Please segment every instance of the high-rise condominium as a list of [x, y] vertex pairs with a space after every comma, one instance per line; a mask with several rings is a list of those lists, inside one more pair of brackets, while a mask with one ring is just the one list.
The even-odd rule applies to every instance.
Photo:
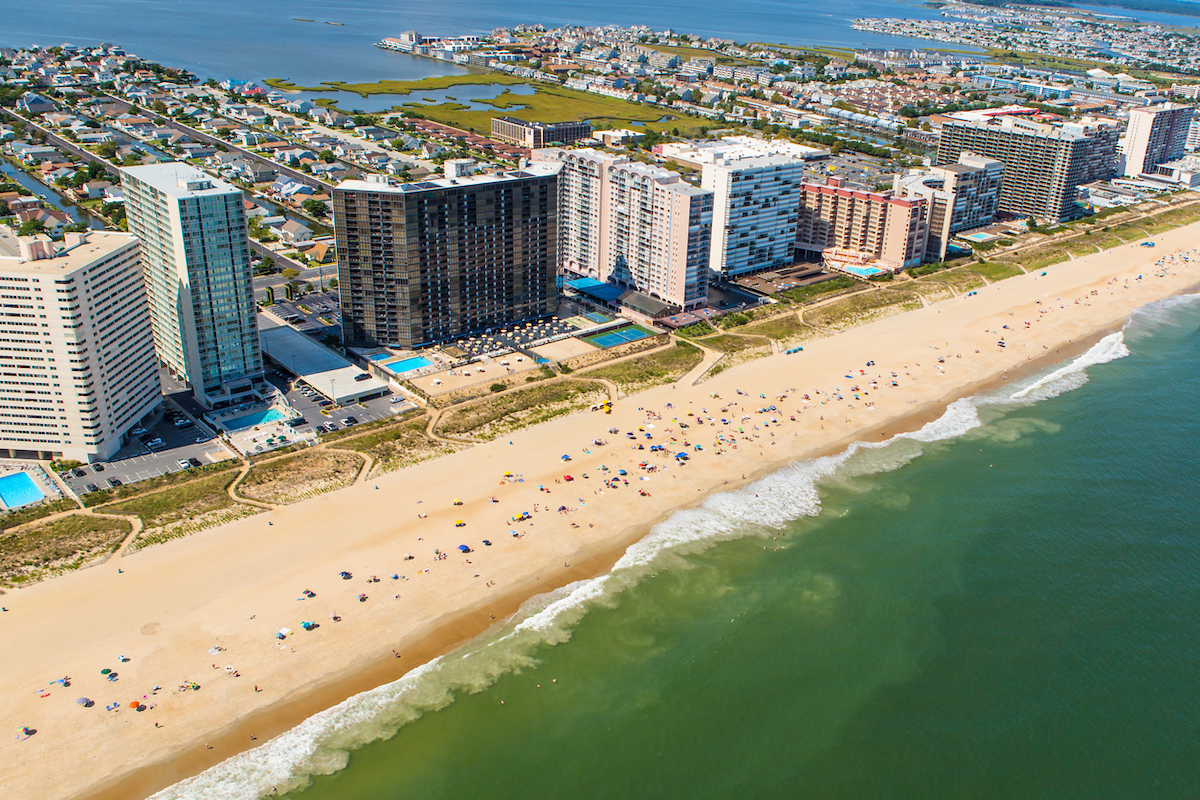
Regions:
[[19, 237], [0, 227], [0, 291], [5, 309], [0, 323], [0, 458], [72, 459], [87, 463], [111, 458], [121, 446], [122, 437], [161, 402], [161, 391], [136, 238], [127, 234], [97, 231], [68, 233], [60, 246], [44, 235]]
[[485, 329], [546, 316], [556, 311], [558, 296], [555, 267], [558, 229], [558, 164], [537, 163], [518, 171], [392, 185], [386, 182], [353, 180], [344, 182], [334, 189], [334, 217], [344, 343], [353, 347], [389, 346], [407, 349], [466, 336]]
[[121, 171], [130, 231], [139, 236], [155, 345], [159, 358], [175, 376], [190, 386], [198, 402], [209, 408], [229, 405], [254, 397], [264, 371], [257, 332], [245, 212], [241, 190], [183, 163], [168, 163], [125, 168]]
[[1010, 115], [986, 117], [983, 112], [959, 112], [944, 122], [936, 160], [937, 165], [956, 163], [964, 151], [1000, 161], [1004, 166], [1004, 180], [1000, 198], [1000, 210], [1018, 216], [1057, 221], [1078, 216], [1078, 186], [1111, 177], [1116, 169], [1118, 132], [1114, 124], [1090, 120], [1059, 125], [1050, 125]]
[[1127, 177], [1154, 173], [1157, 165], [1183, 158], [1195, 107], [1168, 102], [1149, 106], [1132, 108], [1129, 113], [1129, 123], [1122, 149], [1125, 158], [1124, 173]]
[[559, 264], [562, 270], [622, 285], [686, 311], [707, 305], [708, 267], [712, 227], [713, 193], [684, 182], [678, 173], [620, 156], [587, 149], [565, 150], [553, 148], [534, 152], [534, 158], [563, 164], [559, 180]]

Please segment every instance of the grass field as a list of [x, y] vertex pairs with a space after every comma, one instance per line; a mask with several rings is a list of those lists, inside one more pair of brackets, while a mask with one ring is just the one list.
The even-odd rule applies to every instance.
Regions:
[[[1051, 266], [1068, 260], [1068, 254], [1062, 246], [1057, 245], [1053, 246], [1041, 247], [1007, 256], [1005, 260], [1018, 263], [1028, 271], [1033, 271]], [[973, 270], [979, 267], [972, 267]]]
[[11, 585], [28, 582], [59, 571], [74, 569], [116, 547], [131, 531], [131, 525], [125, 521], [79, 514], [67, 516], [57, 520], [36, 525], [0, 537], [0, 583]]
[[744, 65], [763, 65], [762, 61], [726, 55], [722, 52], [701, 48], [685, 46], [672, 46], [649, 43], [645, 47], [661, 52], [678, 55], [683, 59], [704, 58], [712, 58], [721, 64]]
[[622, 392], [629, 393], [653, 386], [669, 383], [677, 380], [702, 361], [704, 352], [687, 342], [677, 342], [672, 346], [584, 373], [586, 377], [607, 379], [615, 383]]
[[569, 414], [607, 399], [607, 395], [602, 384], [570, 380], [562, 380], [494, 396], [473, 404], [453, 408], [445, 413], [437, 425], [437, 432], [447, 435], [468, 435], [485, 440], [491, 440], [505, 433]]

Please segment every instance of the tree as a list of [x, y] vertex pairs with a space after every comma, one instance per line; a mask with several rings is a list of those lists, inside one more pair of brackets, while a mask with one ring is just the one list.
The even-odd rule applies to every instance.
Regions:
[[332, 289], [336, 289], [338, 286], [338, 281], [336, 278], [332, 278], [327, 281], [328, 288]]
[[97, 146], [97, 153], [105, 158], [112, 158], [116, 155], [118, 147], [115, 142], [104, 142]]
[[282, 272], [283, 277], [288, 281], [293, 281], [299, 277], [300, 272], [294, 268], [289, 267], [284, 269]]
[[220, 127], [217, 131], [217, 135], [219, 138], [226, 139], [231, 135], [231, 129], [227, 127]]
[[320, 151], [319, 156], [320, 160], [325, 163], [332, 163], [337, 159], [331, 149], [325, 149]]
[[19, 227], [17, 232], [19, 236], [26, 236], [44, 233], [46, 227], [44, 222], [39, 219], [32, 219], [22, 223]]
[[302, 202], [301, 206], [303, 210], [312, 216], [317, 217], [321, 217], [325, 216], [327, 209], [325, 203], [321, 201], [313, 199], [307, 199]]
[[160, 114], [164, 114], [167, 113], [167, 107], [162, 100], [155, 100], [152, 107], [154, 111]]

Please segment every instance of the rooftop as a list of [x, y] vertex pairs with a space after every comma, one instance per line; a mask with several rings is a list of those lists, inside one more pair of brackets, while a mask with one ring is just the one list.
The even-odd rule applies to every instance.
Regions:
[[180, 198], [220, 195], [236, 192], [241, 193], [239, 188], [214, 177], [188, 164], [179, 161], [122, 168], [121, 173], [133, 176], [171, 197]]
[[522, 169], [488, 174], [480, 174], [467, 177], [430, 179], [409, 183], [391, 183], [380, 181], [356, 180], [346, 180], [336, 186], [336, 190], [402, 194], [413, 193], [435, 189], [458, 188], [471, 188], [484, 185], [531, 178], [544, 177], [558, 174], [561, 168], [561, 164], [546, 162], [535, 162]]
[[295, 374], [316, 390], [338, 404], [349, 403], [359, 398], [381, 393], [388, 387], [385, 383], [374, 378], [359, 381], [358, 377], [368, 373], [300, 331], [279, 321], [270, 314], [258, 313], [257, 324], [263, 353]]
[[90, 231], [83, 233], [67, 233], [63, 243], [55, 242], [45, 235], [17, 237], [11, 228], [0, 226], [0, 273], [11, 272], [24, 274], [32, 272], [57, 275], [63, 275], [93, 263], [136, 242], [136, 237], [125, 233], [102, 231]]

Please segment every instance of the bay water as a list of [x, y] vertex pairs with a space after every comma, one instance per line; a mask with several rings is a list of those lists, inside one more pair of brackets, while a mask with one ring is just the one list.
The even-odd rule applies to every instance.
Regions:
[[920, 431], [785, 468], [741, 490], [723, 493], [654, 527], [609, 573], [531, 601], [514, 620], [460, 650], [314, 717], [287, 734], [156, 795], [156, 799], [255, 798], [275, 792], [306, 800], [408, 800], [453, 797], [521, 798], [737, 797], [875, 798], [1194, 798], [1200, 790], [1200, 526], [1195, 514], [1200, 484], [1200, 295], [1149, 305], [1081, 357], [999, 391], [961, 400]]
[[853, 19], [866, 16], [901, 16], [920, 19], [938, 18], [939, 11], [912, 0], [853, 0], [833, 6], [777, 0], [746, 0], [736, 3], [701, 0], [693, 3], [651, 4], [630, 0], [583, 4], [562, 0], [526, 5], [494, 0], [257, 0], [207, 0], [201, 4], [184, 0], [47, 0], [41, 3], [6, 3], [0, 28], [0, 46], [116, 43], [139, 56], [192, 71], [201, 78], [260, 80], [266, 78], [284, 78], [305, 86], [328, 81], [408, 80], [437, 75], [465, 74], [466, 70], [450, 63], [377, 49], [374, 43], [407, 30], [442, 36], [486, 33], [497, 27], [541, 23], [550, 28], [562, 25], [643, 25], [741, 41], [844, 47], [931, 47], [928, 41], [851, 30]]

